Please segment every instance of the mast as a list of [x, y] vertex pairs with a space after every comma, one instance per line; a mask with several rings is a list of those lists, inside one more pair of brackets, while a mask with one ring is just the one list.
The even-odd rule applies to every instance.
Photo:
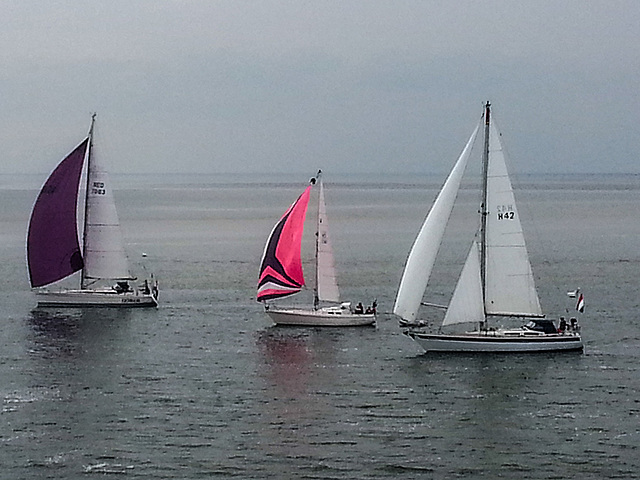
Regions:
[[[93, 146], [93, 136], [96, 113], [92, 113], [91, 122], [88, 136], [89, 142], [86, 157], [86, 164], [87, 164], [85, 184], [85, 199], [83, 217], [83, 233], [82, 252], [83, 258], [86, 254], [86, 243], [87, 221], [87, 210], [89, 194], [89, 174], [91, 166], [91, 158]], [[84, 267], [81, 271], [81, 275], [80, 288], [82, 289], [86, 288], [85, 270]]]
[[[320, 272], [318, 267], [319, 259], [320, 226], [320, 222], [321, 220], [320, 216], [321, 202], [319, 197], [318, 202], [316, 220], [315, 243], [315, 269], [314, 290], [313, 288], [314, 295], [313, 304], [314, 310], [317, 310], [319, 305], [319, 293], [318, 295], [319, 276]], [[322, 191], [322, 185], [321, 170], [318, 170], [316, 177], [312, 180], [316, 180], [319, 182], [320, 188], [319, 190]], [[312, 181], [312, 184], [316, 182]]]
[[482, 191], [481, 216], [481, 230], [480, 241], [481, 245], [480, 258], [480, 266], [483, 304], [486, 318], [486, 268], [487, 246], [487, 214], [488, 216], [487, 196], [489, 153], [490, 117], [490, 104], [487, 100], [485, 107], [485, 112], [484, 145], [482, 161]]

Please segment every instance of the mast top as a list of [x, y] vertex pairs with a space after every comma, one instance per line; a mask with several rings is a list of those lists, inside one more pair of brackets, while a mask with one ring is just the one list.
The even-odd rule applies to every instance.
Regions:
[[485, 125], [489, 125], [490, 123], [490, 109], [491, 105], [489, 101], [487, 101], [485, 105]]
[[89, 136], [92, 136], [93, 134], [94, 125], [97, 114], [95, 111], [91, 116], [91, 121], [89, 133]]

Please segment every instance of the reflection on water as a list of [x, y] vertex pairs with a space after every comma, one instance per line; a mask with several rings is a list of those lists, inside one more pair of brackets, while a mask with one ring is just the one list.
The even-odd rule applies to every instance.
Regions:
[[[417, 478], [635, 478], [639, 469], [637, 424], [639, 391], [637, 297], [628, 293], [637, 289], [639, 223], [622, 214], [640, 205], [640, 188], [611, 188], [599, 181], [587, 185], [567, 179], [558, 189], [534, 180], [526, 198], [540, 229], [529, 246], [545, 312], [564, 312], [566, 291], [578, 285], [589, 294], [589, 314], [582, 323], [587, 347], [585, 354], [484, 356], [466, 355], [422, 355], [416, 345], [400, 333], [394, 317], [380, 318], [376, 329], [268, 328], [268, 320], [255, 301], [255, 278], [264, 241], [283, 205], [298, 190], [293, 183], [269, 190], [235, 184], [226, 186], [151, 188], [147, 182], [122, 192], [123, 224], [131, 249], [148, 252], [166, 284], [161, 308], [133, 310], [79, 309], [33, 311], [24, 266], [24, 227], [36, 192], [6, 191], [0, 210], [9, 223], [2, 248], [0, 295], [4, 309], [0, 343], [2, 418], [0, 461], [5, 478], [85, 478], [89, 474], [124, 474], [138, 478], [343, 478], [407, 480]], [[382, 312], [391, 308], [407, 252], [441, 180], [424, 185], [419, 178], [407, 185], [365, 185], [354, 189], [343, 183], [332, 188], [332, 225], [345, 297], [380, 299]], [[463, 220], [449, 233], [453, 254], [435, 267], [441, 275], [431, 291], [447, 302], [464, 261], [466, 236], [459, 233], [476, 226]]]
[[303, 393], [310, 387], [317, 389], [331, 382], [332, 373], [335, 367], [337, 353], [340, 348], [340, 340], [343, 339], [344, 329], [320, 328], [307, 328], [272, 326], [258, 334], [257, 342], [264, 359], [266, 374], [276, 388], [280, 389], [282, 393]]
[[81, 313], [80, 311], [68, 312], [55, 312], [44, 310], [35, 309], [31, 311], [28, 319], [31, 329], [29, 337], [31, 344], [30, 353], [43, 358], [68, 357], [76, 357], [78, 354], [78, 345], [76, 339]]
[[279, 388], [282, 394], [296, 396], [305, 392], [309, 373], [309, 368], [312, 362], [313, 353], [307, 345], [308, 335], [304, 331], [288, 332], [276, 328], [272, 328], [262, 332], [258, 337], [258, 343], [265, 361], [266, 367], [265, 371], [271, 383]]
[[[420, 395], [420, 405], [427, 405], [434, 413], [428, 416], [430, 437], [441, 437], [447, 451], [460, 460], [460, 466], [452, 466], [459, 476], [483, 476], [493, 472], [502, 472], [507, 478], [528, 470], [532, 458], [538, 459], [548, 454], [567, 456], [567, 461], [572, 461], [570, 444], [578, 424], [580, 401], [579, 394], [566, 386], [580, 380], [579, 366], [586, 360], [581, 353], [568, 352], [564, 353], [516, 354], [424, 354], [409, 360], [406, 369], [417, 384], [421, 376], [425, 386]], [[540, 436], [551, 431], [565, 443], [554, 442], [553, 450], [544, 444], [532, 451]], [[443, 467], [436, 462], [435, 469]]]
[[90, 309], [71, 308], [65, 309], [42, 309], [36, 308], [31, 311], [28, 318], [28, 323], [31, 328], [28, 338], [31, 342], [30, 353], [37, 357], [46, 359], [63, 358], [77, 358], [86, 353], [89, 346], [98, 342], [109, 342], [118, 332], [131, 313], [127, 310], [103, 309], [98, 308]]
[[341, 333], [336, 333], [335, 329], [280, 327], [275, 326], [259, 333], [257, 343], [263, 359], [264, 366], [261, 370], [265, 381], [265, 404], [261, 406], [261, 419], [266, 428], [260, 432], [262, 447], [272, 456], [285, 460], [292, 457], [297, 458], [322, 457], [327, 454], [317, 445], [317, 441], [328, 426], [317, 419], [331, 417], [334, 408], [331, 393], [335, 388], [336, 376], [336, 357]]
[[37, 308], [30, 311], [26, 319], [26, 354], [22, 368], [25, 374], [21, 383], [10, 395], [13, 401], [11, 441], [6, 445], [13, 450], [12, 462], [16, 465], [28, 465], [45, 477], [51, 469], [79, 473], [126, 473], [131, 466], [114, 460], [114, 452], [125, 447], [123, 441], [116, 441], [120, 431], [132, 428], [127, 419], [130, 412], [122, 406], [128, 392], [124, 372], [130, 369], [131, 352], [136, 352], [135, 346], [126, 351], [126, 334], [129, 330], [131, 312], [127, 310], [94, 308], [43, 309]]

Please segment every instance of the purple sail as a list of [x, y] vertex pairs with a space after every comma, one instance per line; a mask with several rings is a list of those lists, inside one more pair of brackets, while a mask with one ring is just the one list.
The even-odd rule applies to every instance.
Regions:
[[27, 240], [27, 255], [30, 279], [32, 287], [41, 287], [62, 279], [84, 268], [77, 230], [77, 200], [82, 169], [88, 142], [88, 137], [70, 153], [56, 168], [51, 174], [42, 188], [32, 211]]

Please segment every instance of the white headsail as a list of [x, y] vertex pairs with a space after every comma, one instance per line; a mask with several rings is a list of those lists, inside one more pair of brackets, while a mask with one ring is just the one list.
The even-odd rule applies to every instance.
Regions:
[[317, 275], [317, 291], [318, 299], [322, 301], [335, 302], [340, 302], [340, 297], [336, 277], [335, 263], [332, 246], [329, 235], [323, 185], [321, 176], [319, 176], [319, 197], [317, 225], [317, 267], [316, 271]]
[[480, 270], [479, 247], [478, 243], [474, 241], [470, 249], [468, 256], [448, 307], [442, 325], [448, 325], [464, 323], [474, 323], [484, 321], [485, 315], [483, 301], [483, 296]]
[[472, 147], [479, 129], [478, 125], [472, 134], [440, 192], [426, 218], [409, 254], [396, 298], [393, 310], [395, 314], [408, 321], [414, 321], [427, 285], [446, 226], [453, 207]]
[[85, 212], [84, 249], [83, 253], [85, 265], [83, 279], [84, 283], [83, 288], [93, 280], [133, 280], [129, 270], [123, 240], [109, 176], [98, 156], [94, 154], [94, 150], [91, 145], [88, 152], [88, 176]]

